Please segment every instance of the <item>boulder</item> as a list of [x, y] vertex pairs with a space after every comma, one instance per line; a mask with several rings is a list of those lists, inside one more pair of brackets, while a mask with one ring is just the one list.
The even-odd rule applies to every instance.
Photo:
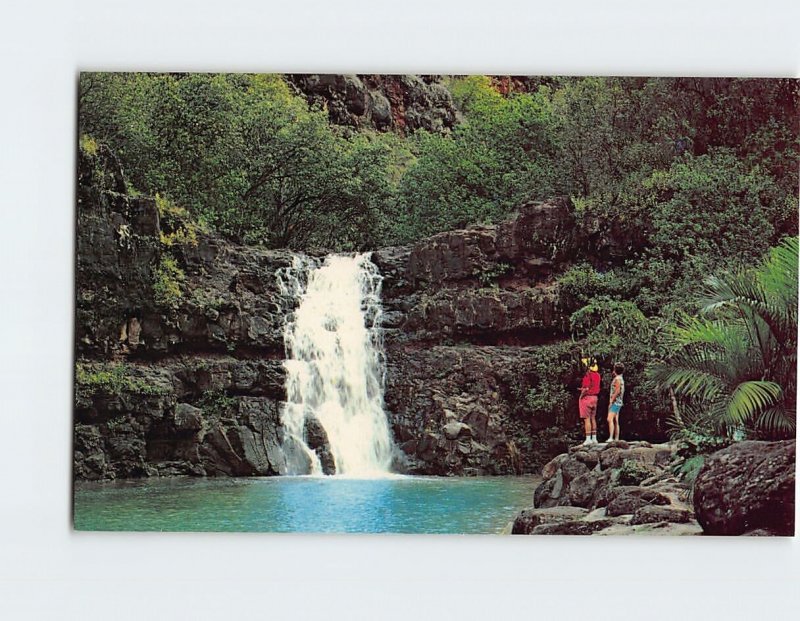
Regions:
[[569, 487], [569, 500], [571, 505], [581, 507], [590, 507], [593, 503], [598, 487], [608, 480], [608, 473], [603, 473], [599, 471], [591, 471], [581, 475], [573, 480]]
[[666, 505], [670, 504], [670, 499], [665, 495], [651, 489], [632, 486], [621, 486], [610, 490], [607, 498], [608, 502], [606, 509], [607, 515], [612, 516], [617, 516], [634, 513], [641, 508], [650, 505]]
[[443, 433], [448, 440], [455, 440], [461, 437], [472, 437], [472, 430], [470, 426], [464, 423], [456, 421], [453, 421], [446, 424], [443, 428]]
[[567, 522], [582, 518], [587, 515], [587, 510], [579, 507], [567, 507], [543, 508], [531, 508], [522, 511], [513, 522], [512, 534], [529, 534], [536, 527], [542, 524], [549, 524]]
[[577, 520], [538, 525], [527, 534], [536, 535], [591, 535], [618, 523], [617, 521], [609, 519], [587, 521]]
[[794, 536], [796, 445], [794, 441], [773, 442], [743, 441], [721, 450], [707, 458], [695, 481], [693, 500], [696, 516], [706, 535], [738, 535], [758, 529], [765, 529], [779, 535]]
[[631, 535], [650, 536], [696, 536], [702, 534], [702, 529], [696, 521], [692, 521], [685, 523], [678, 523], [662, 521], [661, 522], [642, 524], [626, 524], [624, 523], [614, 524], [592, 534], [598, 536], [627, 536]]
[[599, 462], [599, 457], [600, 453], [596, 451], [581, 450], [576, 452], [574, 456], [577, 460], [583, 463], [590, 468], [594, 468]]
[[180, 431], [196, 431], [202, 429], [202, 410], [187, 403], [179, 403], [175, 406], [174, 417], [175, 428]]
[[669, 506], [649, 505], [642, 507], [635, 512], [630, 524], [644, 524], [660, 522], [687, 523], [693, 519], [693, 512], [686, 509], [677, 508]]
[[563, 480], [560, 470], [555, 476], [542, 482], [534, 491], [533, 504], [535, 508], [547, 508], [559, 506], [559, 500], [561, 496], [563, 485]]
[[322, 425], [316, 417], [311, 416], [305, 420], [305, 437], [307, 446], [317, 453], [324, 474], [329, 475], [336, 473], [335, 461], [331, 450], [327, 433]]
[[561, 472], [564, 479], [564, 483], [568, 485], [575, 479], [589, 472], [589, 469], [586, 464], [571, 457], [562, 464], [561, 468]]
[[541, 474], [544, 480], [552, 478], [559, 470], [561, 466], [570, 456], [566, 454], [560, 454], [547, 463], [543, 468]]
[[618, 468], [622, 466], [624, 459], [622, 456], [622, 449], [615, 446], [609, 446], [599, 454], [599, 462], [602, 469]]

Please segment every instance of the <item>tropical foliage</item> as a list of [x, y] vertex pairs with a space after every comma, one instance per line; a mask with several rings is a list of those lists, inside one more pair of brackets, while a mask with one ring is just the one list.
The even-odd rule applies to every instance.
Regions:
[[743, 432], [759, 437], [793, 437], [796, 424], [796, 384], [798, 239], [793, 236], [771, 250], [766, 259], [755, 269], [740, 269], [722, 276], [712, 276], [707, 279], [699, 316], [685, 318], [670, 331], [672, 352], [665, 362], [651, 367], [651, 378], [661, 386], [672, 390], [687, 406], [691, 423], [699, 427], [709, 427], [720, 433], [731, 436]]

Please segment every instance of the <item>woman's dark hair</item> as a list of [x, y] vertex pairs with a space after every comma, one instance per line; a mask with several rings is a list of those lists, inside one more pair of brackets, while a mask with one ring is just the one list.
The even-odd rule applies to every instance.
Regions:
[[618, 374], [622, 374], [624, 370], [624, 365], [621, 363], [615, 363], [613, 368], [615, 373]]

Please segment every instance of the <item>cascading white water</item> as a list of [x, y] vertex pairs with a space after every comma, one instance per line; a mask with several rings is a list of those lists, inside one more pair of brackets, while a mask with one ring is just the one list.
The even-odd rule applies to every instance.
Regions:
[[307, 257], [296, 257], [292, 268], [280, 271], [278, 278], [284, 294], [298, 298], [296, 310], [286, 323], [284, 337], [287, 354], [286, 367], [287, 402], [282, 414], [285, 437], [284, 444], [290, 474], [319, 474], [323, 471], [317, 454], [309, 448], [304, 439], [306, 421], [312, 417], [317, 419], [326, 432], [337, 475], [374, 476], [388, 473], [392, 458], [392, 443], [383, 405], [384, 366], [380, 325], [382, 310], [380, 300], [382, 278], [366, 253], [353, 256], [329, 255], [320, 266]]

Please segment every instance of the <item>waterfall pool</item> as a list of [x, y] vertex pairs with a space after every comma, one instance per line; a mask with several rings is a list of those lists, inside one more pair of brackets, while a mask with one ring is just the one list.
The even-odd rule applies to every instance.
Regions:
[[212, 479], [173, 478], [132, 480], [114, 482], [76, 483], [74, 498], [74, 526], [76, 530], [279, 532], [371, 533], [500, 533], [521, 509], [531, 505], [533, 492], [539, 479], [533, 476], [511, 477], [446, 478], [413, 476], [395, 476], [371, 479], [320, 476], [315, 477], [216, 478]]

